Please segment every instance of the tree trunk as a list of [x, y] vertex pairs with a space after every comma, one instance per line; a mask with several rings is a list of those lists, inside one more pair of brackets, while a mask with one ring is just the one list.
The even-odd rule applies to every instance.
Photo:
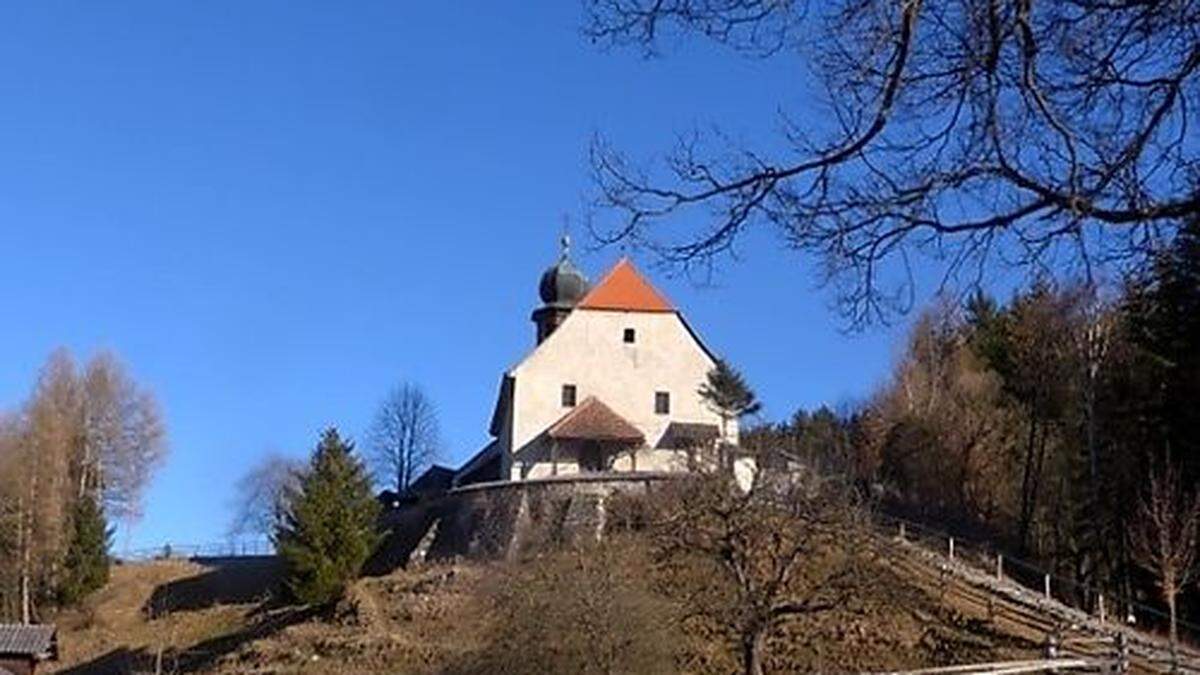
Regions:
[[1019, 546], [1021, 551], [1025, 552], [1034, 509], [1033, 468], [1035, 457], [1037, 438], [1037, 418], [1031, 405], [1029, 424], [1029, 428], [1022, 481], [1021, 506], [1019, 520]]
[[21, 558], [20, 567], [20, 589], [21, 623], [30, 624], [32, 619], [30, 579], [31, 569], [31, 548], [32, 544], [29, 531], [25, 505], [19, 499], [19, 522], [18, 543]]
[[21, 577], [21, 623], [27, 625], [32, 623], [31, 601], [30, 590], [30, 581], [27, 567], [23, 567]]
[[726, 470], [726, 461], [727, 447], [726, 443], [728, 418], [725, 414], [721, 414], [721, 426], [720, 437], [717, 444], [718, 452], [717, 460], [718, 464], [718, 469], [722, 471]]
[[742, 643], [743, 671], [744, 675], [764, 675], [763, 661], [767, 631], [765, 627], [752, 628], [747, 634], [743, 635]]
[[22, 623], [27, 624], [32, 623], [32, 557], [34, 542], [34, 530], [39, 496], [38, 492], [39, 488], [40, 466], [37, 461], [35, 452], [35, 457], [32, 461], [32, 467], [26, 479], [29, 483], [28, 499], [24, 505], [22, 517], [21, 566], [21, 605]]
[[1177, 628], [1177, 592], [1173, 589], [1166, 592], [1169, 612], [1169, 638], [1172, 655], [1175, 653], [1178, 639]]

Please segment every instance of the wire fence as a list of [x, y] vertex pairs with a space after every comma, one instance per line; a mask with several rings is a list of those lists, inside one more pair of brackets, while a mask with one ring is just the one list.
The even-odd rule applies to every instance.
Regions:
[[[1170, 621], [1169, 614], [1161, 609], [1102, 588], [1048, 572], [1037, 564], [1006, 554], [989, 542], [962, 537], [899, 517], [880, 514], [880, 520], [888, 534], [942, 555], [951, 560], [993, 575], [997, 581], [1015, 583], [1030, 593], [1052, 600], [1097, 618], [1100, 622], [1126, 626], [1130, 628], [1165, 633]], [[1200, 644], [1200, 624], [1177, 618], [1176, 624], [1182, 641], [1194, 647]]]
[[113, 556], [119, 561], [134, 562], [157, 560], [185, 560], [201, 558], [224, 558], [257, 557], [275, 555], [274, 544], [267, 538], [246, 538], [199, 544], [182, 544], [166, 543], [160, 546], [125, 550]]

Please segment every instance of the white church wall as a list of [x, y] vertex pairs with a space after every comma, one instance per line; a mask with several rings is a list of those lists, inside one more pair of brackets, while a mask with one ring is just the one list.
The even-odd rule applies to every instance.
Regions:
[[[574, 384], [577, 404], [594, 395], [643, 432], [649, 449], [657, 445], [670, 421], [704, 423], [720, 427], [722, 421], [697, 394], [714, 362], [696, 341], [679, 316], [673, 312], [633, 312], [602, 310], [577, 310], [524, 361], [511, 372], [516, 378], [511, 421], [511, 447], [520, 450], [571, 409], [562, 405], [562, 385]], [[638, 455], [639, 470], [668, 470], [678, 466], [679, 455], [671, 451], [645, 450]], [[655, 392], [670, 393], [670, 414], [655, 414]], [[728, 441], [737, 443], [737, 422], [729, 423]], [[631, 327], [635, 332], [634, 344], [624, 343], [624, 331]], [[513, 465], [512, 478], [518, 478], [523, 469]], [[615, 466], [620, 471], [626, 464]]]

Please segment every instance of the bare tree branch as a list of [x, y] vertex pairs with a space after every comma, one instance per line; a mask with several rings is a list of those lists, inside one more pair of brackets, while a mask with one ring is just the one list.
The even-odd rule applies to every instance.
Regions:
[[[828, 93], [829, 111], [808, 111], [809, 129], [789, 116], [783, 132], [787, 161], [737, 147], [718, 152], [693, 138], [668, 155], [665, 174], [635, 167], [603, 140], [593, 141], [590, 154], [598, 207], [617, 218], [591, 225], [600, 243], [626, 242], [649, 248], [670, 265], [708, 264], [728, 251], [746, 228], [763, 223], [778, 228], [789, 246], [824, 260], [822, 280], [837, 285], [846, 316], [854, 326], [887, 317], [911, 290], [907, 270], [912, 252], [947, 264], [947, 277], [997, 264], [1039, 269], [1064, 263], [1093, 266], [1119, 263], [1171, 238], [1180, 220], [1200, 213], [1200, 145], [1186, 136], [1190, 114], [1200, 96], [1200, 4], [1194, 0], [1169, 3], [1007, 0], [840, 0], [827, 4], [741, 0], [589, 0], [585, 34], [605, 46], [638, 45], [653, 54], [666, 35], [699, 34], [743, 52], [779, 58], [802, 53]], [[696, 222], [693, 210], [704, 214], [706, 226], [668, 229], [668, 221]]]
[[370, 461], [377, 482], [398, 492], [404, 492], [418, 476], [419, 472], [428, 467], [439, 456], [441, 443], [436, 408], [420, 387], [410, 383], [403, 383], [390, 391], [380, 406], [369, 435], [371, 447]]
[[266, 455], [245, 474], [236, 484], [232, 516], [228, 533], [232, 536], [251, 534], [269, 537], [275, 532], [282, 516], [285, 496], [299, 489], [300, 477], [306, 466], [302, 460], [286, 457], [278, 453], [273, 452]]

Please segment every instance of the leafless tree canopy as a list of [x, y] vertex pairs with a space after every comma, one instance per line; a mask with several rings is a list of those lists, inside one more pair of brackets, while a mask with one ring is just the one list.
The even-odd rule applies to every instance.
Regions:
[[[776, 226], [791, 247], [818, 255], [824, 262], [824, 280], [836, 284], [848, 318], [859, 325], [905, 308], [912, 281], [904, 274], [915, 251], [943, 260], [948, 278], [966, 275], [972, 282], [992, 262], [1038, 267], [1076, 265], [1089, 273], [1095, 265], [1118, 263], [1172, 235], [1179, 219], [1200, 213], [1197, 146], [1189, 122], [1195, 121], [1200, 63], [1200, 2], [1129, 0], [834, 0], [828, 3], [766, 0], [588, 0], [585, 33], [604, 46], [636, 46], [653, 53], [667, 35], [699, 34], [752, 56], [799, 59], [823, 86], [828, 109], [805, 109], [781, 120], [786, 151], [772, 156], [746, 148], [719, 148], [700, 137], [687, 138], [669, 155], [665, 174], [634, 166], [602, 139], [595, 141], [590, 154], [601, 206], [619, 213], [619, 222], [593, 225], [602, 242], [626, 241], [651, 248], [670, 263], [703, 265], [731, 248], [744, 229], [758, 222]], [[704, 226], [667, 230], [665, 221], [685, 217]]]
[[370, 432], [371, 464], [377, 483], [401, 493], [435, 460], [440, 450], [440, 435], [436, 409], [432, 402], [419, 386], [404, 382], [390, 391], [380, 406]]
[[738, 639], [744, 673], [762, 675], [768, 655], [768, 637], [785, 622], [830, 611], [849, 603], [864, 581], [860, 544], [864, 541], [864, 513], [850, 492], [837, 483], [819, 478], [803, 481], [757, 472], [753, 486], [747, 492], [736, 487], [723, 472], [698, 472], [665, 487], [654, 505], [652, 535], [661, 564], [683, 579], [677, 586], [690, 589], [685, 603], [693, 612], [716, 622]]
[[273, 452], [266, 455], [236, 483], [232, 519], [229, 530], [230, 534], [235, 536], [248, 534], [269, 536], [274, 532], [282, 511], [284, 495], [299, 488], [299, 478], [306, 465], [303, 461]]
[[0, 614], [28, 620], [36, 616], [37, 605], [52, 602], [62, 580], [74, 506], [84, 497], [103, 505], [106, 517], [134, 521], [140, 516], [143, 495], [166, 452], [164, 424], [152, 393], [135, 383], [117, 358], [105, 352], [91, 359], [81, 371], [65, 348], [53, 353], [42, 369], [28, 401], [13, 413], [0, 412], [0, 474], [6, 479], [0, 487], [0, 538], [0, 570]]
[[1165, 467], [1151, 472], [1149, 490], [1139, 503], [1140, 521], [1132, 530], [1132, 539], [1138, 562], [1155, 576], [1164, 600], [1168, 606], [1170, 618], [1170, 638], [1173, 645], [1177, 642], [1177, 595], [1194, 582], [1198, 570], [1200, 535], [1200, 499], [1193, 490], [1185, 490], [1181, 480], [1180, 472], [1168, 462]]
[[165, 429], [157, 402], [150, 392], [140, 387], [132, 380], [116, 357], [109, 353], [102, 353], [90, 361], [82, 374], [84, 438], [80, 488], [82, 492], [92, 482], [101, 489], [108, 513], [127, 520], [141, 516], [143, 494], [149, 484], [152, 472], [160, 466], [165, 456]]

